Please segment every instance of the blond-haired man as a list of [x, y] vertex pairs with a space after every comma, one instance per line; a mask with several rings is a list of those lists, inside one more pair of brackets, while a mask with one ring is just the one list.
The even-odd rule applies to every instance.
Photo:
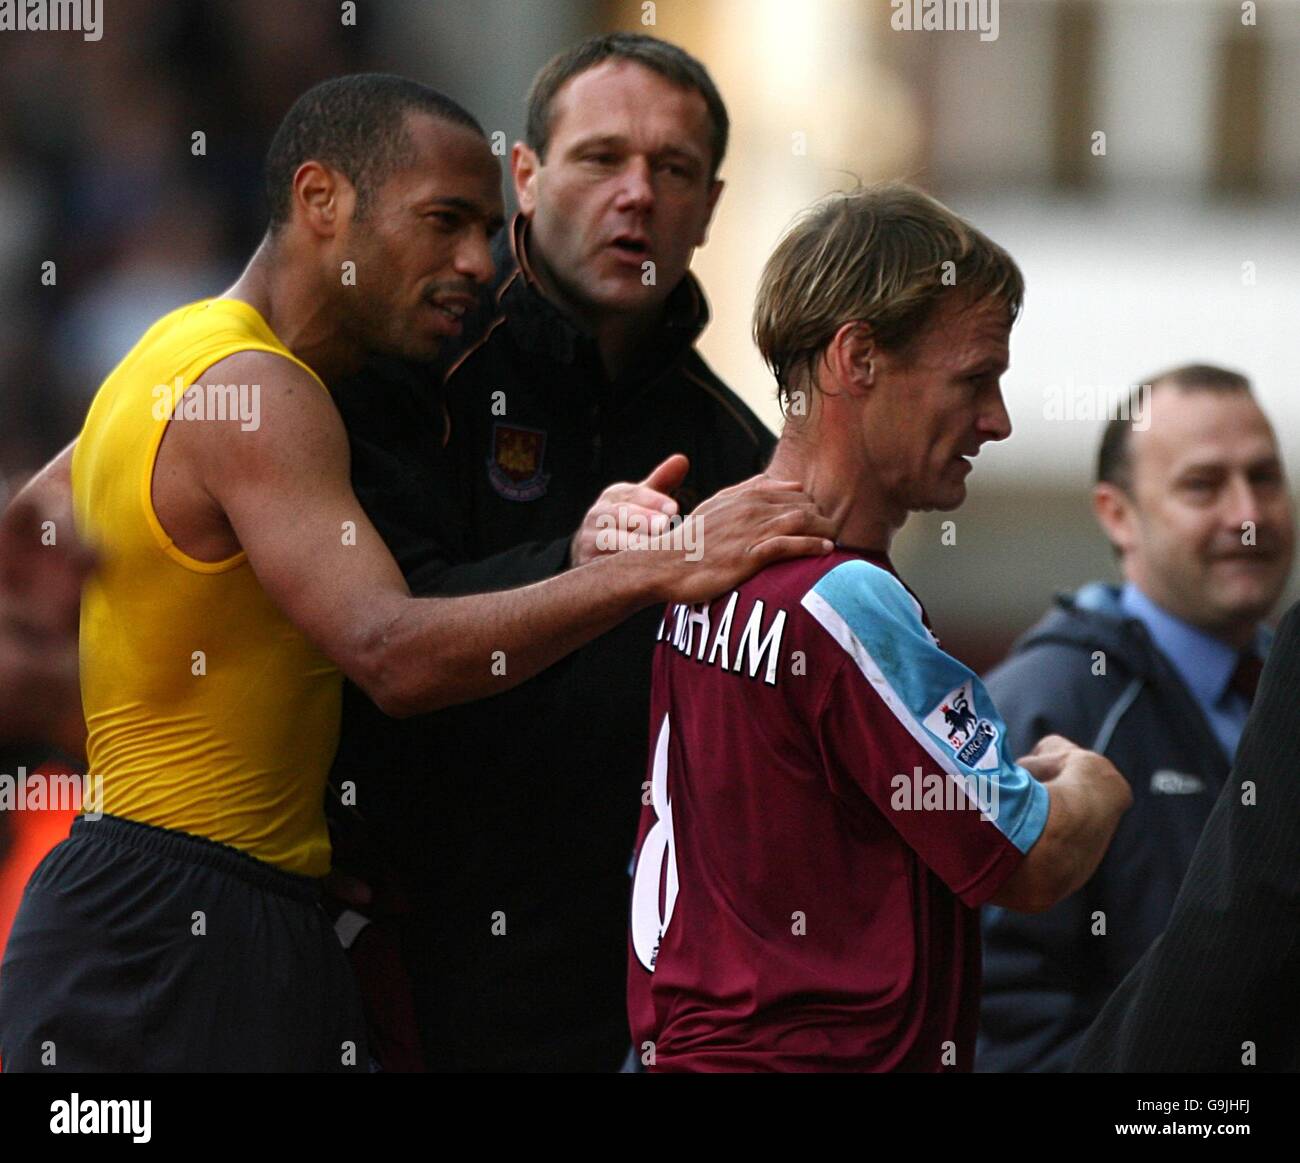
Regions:
[[1017, 764], [1007, 750], [1003, 723], [976, 675], [938, 648], [919, 603], [892, 569], [889, 541], [913, 510], [957, 508], [972, 461], [985, 441], [1004, 439], [1012, 430], [999, 387], [1024, 284], [1007, 253], [928, 196], [902, 185], [834, 195], [793, 226], [765, 267], [755, 313], [756, 340], [775, 376], [788, 419], [769, 472], [798, 480], [842, 531], [835, 554], [773, 566], [713, 603], [669, 606], [659, 633], [652, 690], [650, 801], [643, 812], [634, 877], [629, 958], [629, 1015], [641, 1060], [656, 1070], [961, 1070], [972, 1065], [978, 1005], [979, 905], [989, 900], [1028, 912], [1048, 907], [1082, 883], [1095, 867], [1131, 797], [1111, 763], [1054, 736]]

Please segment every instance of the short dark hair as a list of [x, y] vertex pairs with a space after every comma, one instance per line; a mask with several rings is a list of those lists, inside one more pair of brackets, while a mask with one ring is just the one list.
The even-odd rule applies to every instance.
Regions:
[[1250, 380], [1240, 373], [1209, 364], [1188, 364], [1169, 369], [1140, 382], [1131, 392], [1125, 406], [1118, 410], [1119, 414], [1107, 421], [1098, 451], [1096, 479], [1098, 483], [1109, 483], [1127, 492], [1132, 488], [1131, 434], [1136, 414], [1141, 410], [1141, 394], [1144, 390], [1153, 394], [1158, 386], [1167, 385], [1184, 392], [1251, 393]]
[[282, 120], [269, 147], [265, 165], [265, 189], [272, 232], [290, 220], [292, 178], [300, 166], [309, 159], [325, 163], [343, 173], [357, 190], [355, 216], [363, 218], [376, 189], [392, 174], [410, 161], [412, 149], [405, 118], [409, 111], [422, 112], [485, 135], [478, 121], [453, 99], [416, 81], [390, 74], [364, 73], [336, 77], [316, 85], [300, 96]]
[[676, 45], [645, 34], [620, 32], [593, 36], [558, 54], [545, 64], [534, 79], [527, 97], [526, 143], [544, 161], [552, 127], [552, 105], [560, 89], [572, 78], [610, 59], [631, 61], [659, 74], [678, 86], [699, 92], [705, 101], [711, 124], [711, 177], [715, 177], [726, 152], [729, 130], [729, 118], [722, 98], [707, 70], [698, 60]]

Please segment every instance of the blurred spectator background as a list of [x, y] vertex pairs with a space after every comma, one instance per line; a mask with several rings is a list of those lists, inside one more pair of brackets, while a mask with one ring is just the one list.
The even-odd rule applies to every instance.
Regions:
[[[724, 195], [710, 242], [695, 262], [715, 312], [702, 346], [713, 365], [775, 427], [780, 421], [769, 382], [749, 340], [749, 313], [760, 266], [788, 220], [814, 197], [857, 180], [904, 176], [926, 187], [1007, 247], [1024, 267], [1029, 291], [1004, 384], [1016, 434], [981, 455], [964, 509], [915, 518], [896, 544], [896, 561], [931, 609], [944, 644], [979, 668], [995, 660], [1057, 590], [1114, 574], [1109, 552], [1089, 513], [1087, 490], [1102, 418], [1069, 415], [1165, 366], [1194, 360], [1221, 363], [1251, 376], [1294, 471], [1299, 467], [1300, 396], [1294, 391], [1300, 294], [1297, 190], [1300, 186], [1300, 1], [1272, 0], [1000, 0], [994, 40], [973, 31], [896, 31], [889, 0], [363, 0], [353, 5], [328, 0], [103, 0], [103, 39], [87, 43], [79, 33], [0, 32], [0, 474], [23, 475], [73, 437], [97, 384], [152, 320], [177, 304], [219, 291], [232, 280], [263, 230], [260, 160], [279, 117], [302, 89], [342, 70], [400, 71], [449, 92], [510, 143], [523, 131], [523, 97], [532, 74], [554, 51], [592, 32], [619, 28], [651, 32], [684, 45], [714, 72], [734, 119]], [[55, 284], [41, 282], [45, 262], [55, 263]]]

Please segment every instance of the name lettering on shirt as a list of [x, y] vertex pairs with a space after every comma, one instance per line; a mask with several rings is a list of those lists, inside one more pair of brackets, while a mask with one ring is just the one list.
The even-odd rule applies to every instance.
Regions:
[[757, 678], [761, 669], [763, 682], [775, 687], [780, 666], [782, 641], [788, 611], [778, 607], [769, 616], [762, 599], [756, 599], [747, 620], [737, 634], [735, 627], [735, 612], [740, 593], [732, 591], [715, 627], [710, 626], [710, 602], [690, 606], [678, 604], [669, 607], [659, 627], [655, 641], [666, 641], [676, 650], [697, 662]]

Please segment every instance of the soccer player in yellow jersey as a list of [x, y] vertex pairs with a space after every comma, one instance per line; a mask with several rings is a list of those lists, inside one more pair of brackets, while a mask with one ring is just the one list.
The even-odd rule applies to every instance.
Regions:
[[[81, 597], [81, 678], [89, 768], [103, 818], [82, 817], [30, 879], [0, 972], [0, 1050], [6, 1070], [318, 1070], [367, 1068], [363, 1025], [348, 967], [316, 894], [330, 863], [322, 795], [337, 736], [341, 678], [346, 673], [386, 712], [400, 716], [490, 695], [523, 681], [648, 604], [706, 600], [781, 557], [827, 551], [833, 528], [795, 486], [756, 480], [726, 491], [695, 510], [704, 555], [668, 550], [613, 553], [534, 586], [485, 596], [415, 599], [350, 488], [347, 434], [323, 382], [354, 369], [370, 352], [432, 360], [492, 273], [487, 241], [502, 219], [499, 167], [477, 122], [450, 99], [401, 77], [360, 74], [328, 81], [300, 97], [277, 132], [266, 162], [271, 227], [242, 276], [223, 296], [182, 307], [156, 322], [99, 388], [77, 441], [41, 476], [48, 497], [69, 491], [77, 530], [98, 552], [100, 565]], [[640, 513], [671, 504], [650, 485], [622, 495]]]

